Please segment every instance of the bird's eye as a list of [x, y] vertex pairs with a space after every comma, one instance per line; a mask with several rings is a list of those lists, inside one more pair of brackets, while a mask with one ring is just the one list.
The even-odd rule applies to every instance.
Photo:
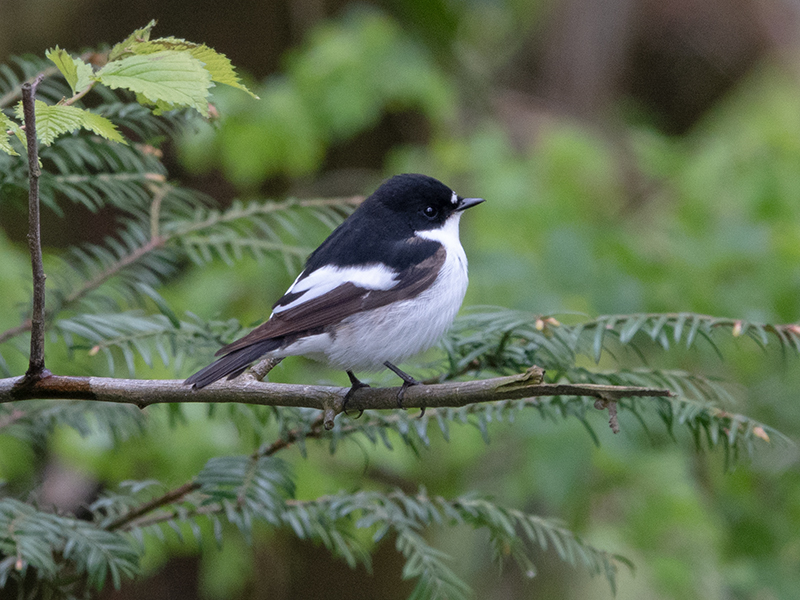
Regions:
[[436, 207], [432, 206], [428, 206], [423, 209], [423, 213], [427, 218], [432, 219], [436, 217], [438, 213], [438, 211]]

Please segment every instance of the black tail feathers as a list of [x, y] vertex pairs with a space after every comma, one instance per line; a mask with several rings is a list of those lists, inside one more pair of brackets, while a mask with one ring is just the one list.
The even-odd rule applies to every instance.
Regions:
[[184, 385], [190, 385], [195, 389], [200, 389], [225, 377], [232, 379], [240, 375], [249, 365], [269, 352], [277, 349], [280, 345], [279, 340], [272, 339], [262, 341], [234, 351], [219, 359], [210, 365], [202, 369], [184, 381]]

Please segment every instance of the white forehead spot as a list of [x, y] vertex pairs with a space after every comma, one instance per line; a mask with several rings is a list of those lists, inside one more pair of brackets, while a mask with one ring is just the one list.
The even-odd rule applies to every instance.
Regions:
[[458, 197], [455, 191], [452, 192], [451, 200], [451, 204], [456, 205], [458, 204]]

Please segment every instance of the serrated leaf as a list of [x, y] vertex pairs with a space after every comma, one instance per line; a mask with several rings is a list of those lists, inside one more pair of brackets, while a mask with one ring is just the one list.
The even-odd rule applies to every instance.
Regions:
[[83, 120], [82, 124], [83, 128], [88, 129], [106, 139], [115, 142], [128, 144], [111, 121], [100, 115], [84, 110], [73, 107], [57, 107], [60, 108], [73, 108], [80, 111], [81, 116]]
[[109, 54], [109, 61], [116, 61], [124, 55], [130, 53], [129, 48], [135, 43], [149, 40], [151, 30], [152, 30], [158, 22], [154, 19], [149, 22], [145, 27], [136, 30], [132, 33], [124, 40], [113, 47]]
[[233, 66], [227, 56], [203, 44], [198, 44], [174, 37], [167, 37], [149, 41], [140, 42], [131, 45], [130, 50], [133, 54], [142, 55], [150, 54], [160, 51], [169, 50], [181, 52], [187, 52], [205, 65], [205, 69], [209, 72], [213, 81], [234, 87], [248, 93], [254, 98], [259, 98], [242, 84]]
[[10, 120], [4, 113], [0, 112], [0, 150], [12, 156], [18, 156], [18, 153], [13, 148], [10, 143], [9, 137], [7, 133], [9, 131], [16, 131], [18, 128], [17, 124]]
[[76, 94], [92, 84], [94, 77], [94, 73], [92, 67], [79, 58], [75, 58], [71, 56], [64, 50], [57, 46], [53, 49], [49, 49], [46, 53], [47, 58], [53, 62], [65, 78], [72, 89], [73, 94]]
[[[42, 101], [37, 100], [35, 104], [36, 124], [37, 136], [42, 144], [49, 146], [59, 135], [82, 128], [90, 130], [99, 135], [114, 142], [126, 143], [114, 124], [106, 118], [94, 113], [73, 106], [59, 105], [49, 105]], [[22, 119], [22, 106], [21, 101], [17, 107], [17, 116]]]
[[194, 108], [204, 116], [208, 116], [208, 107], [207, 98], [213, 85], [210, 74], [201, 62], [188, 53], [168, 50], [148, 54], [129, 56], [117, 61], [110, 62], [96, 74], [96, 78], [103, 84], [115, 89], [120, 88], [127, 89], [141, 95], [154, 104], [163, 103], [173, 108], [182, 107]]

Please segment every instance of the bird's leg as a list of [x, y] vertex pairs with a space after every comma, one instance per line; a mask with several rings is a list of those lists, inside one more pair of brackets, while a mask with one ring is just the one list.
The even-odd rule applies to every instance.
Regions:
[[[360, 381], [350, 369], [346, 371], [351, 383], [351, 387], [346, 394], [343, 400], [343, 405], [342, 409], [345, 414], [347, 414], [346, 407], [350, 399], [356, 390], [370, 387], [369, 385]], [[363, 409], [360, 409], [359, 414], [356, 418], [360, 418], [363, 413]]]
[[[402, 379], [403, 383], [397, 395], [397, 404], [399, 408], [403, 408], [402, 402], [407, 388], [414, 385], [418, 385], [422, 383], [400, 369], [388, 361], [383, 364]], [[424, 415], [425, 407], [422, 407], [420, 417]]]

